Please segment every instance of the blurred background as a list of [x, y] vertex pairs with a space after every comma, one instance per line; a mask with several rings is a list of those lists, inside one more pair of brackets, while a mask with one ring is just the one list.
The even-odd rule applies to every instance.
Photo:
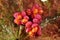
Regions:
[[[60, 40], [60, 0], [0, 0], [0, 40]], [[42, 16], [43, 18], [43, 22], [41, 23], [42, 29], [42, 35], [40, 37], [32, 38], [28, 39], [30, 38], [25, 36], [27, 35], [23, 35], [26, 34], [22, 32], [21, 29], [19, 30], [18, 31], [19, 27], [14, 23], [13, 19], [14, 20], [13, 14], [15, 13], [13, 12], [19, 12], [28, 8], [31, 8], [34, 3], [37, 3], [38, 4], [43, 8], [44, 12]], [[21, 35], [20, 36], [20, 34], [21, 34]]]

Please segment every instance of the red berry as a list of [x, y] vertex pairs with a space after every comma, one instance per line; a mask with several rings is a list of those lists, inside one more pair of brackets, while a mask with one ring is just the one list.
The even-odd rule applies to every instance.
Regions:
[[34, 37], [35, 34], [31, 31], [30, 30], [29, 35], [30, 37]]
[[27, 9], [27, 11], [26, 9], [27, 15], [31, 15], [31, 9]]
[[33, 18], [33, 23], [39, 23], [39, 20], [35, 18], [34, 20]]
[[23, 17], [26, 16], [26, 12], [24, 11], [22, 11], [21, 14]]
[[39, 6], [40, 5], [36, 4], [32, 7], [39, 8]]
[[22, 19], [21, 23], [24, 25], [29, 21], [26, 19]]
[[21, 20], [15, 19], [14, 18], [14, 23], [17, 23], [15, 24], [20, 25], [21, 24]]
[[39, 11], [40, 16], [41, 15], [43, 14], [43, 10], [41, 8]]
[[31, 27], [32, 23], [30, 20], [29, 22], [27, 22], [25, 26], [27, 27]]
[[20, 12], [17, 12], [13, 14], [13, 15], [16, 19], [19, 14], [20, 16]]
[[37, 19], [42, 20], [41, 15], [38, 14], [34, 17]]
[[39, 37], [42, 33], [41, 28], [40, 26], [37, 32], [37, 34]]
[[33, 14], [38, 14], [38, 10], [39, 9], [35, 8], [31, 11], [33, 11]]
[[22, 15], [21, 14], [16, 17], [16, 18], [21, 20], [22, 19]]
[[24, 16], [24, 19], [28, 19], [29, 21], [29, 17], [28, 16]]
[[32, 27], [32, 32], [35, 33], [38, 31], [38, 27], [34, 27], [33, 29]]
[[30, 30], [31, 32], [31, 28], [26, 28], [26, 32], [27, 34]]
[[32, 24], [32, 28], [37, 27], [38, 27], [38, 24]]

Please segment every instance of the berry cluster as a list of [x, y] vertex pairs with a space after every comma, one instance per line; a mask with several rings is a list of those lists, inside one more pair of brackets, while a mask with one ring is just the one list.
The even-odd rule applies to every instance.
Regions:
[[41, 23], [42, 19], [41, 14], [42, 16], [43, 11], [41, 7], [37, 4], [33, 5], [33, 7], [29, 9], [27, 9], [21, 12], [18, 12], [14, 13], [14, 19], [15, 17], [14, 22], [15, 23], [18, 25], [24, 25], [26, 30], [26, 34], [27, 32], [29, 36], [32, 36], [41, 35], [41, 27], [38, 25]]

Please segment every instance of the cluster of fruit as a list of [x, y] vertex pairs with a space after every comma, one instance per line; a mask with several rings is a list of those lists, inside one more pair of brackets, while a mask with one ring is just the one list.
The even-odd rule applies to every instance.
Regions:
[[14, 13], [14, 19], [15, 17], [14, 22], [15, 23], [18, 25], [24, 25], [26, 30], [26, 33], [30, 36], [34, 36], [41, 35], [41, 28], [39, 24], [41, 23], [42, 19], [41, 14], [42, 16], [43, 11], [41, 7], [37, 4], [33, 5], [33, 7], [29, 9], [27, 9], [21, 12], [18, 12]]

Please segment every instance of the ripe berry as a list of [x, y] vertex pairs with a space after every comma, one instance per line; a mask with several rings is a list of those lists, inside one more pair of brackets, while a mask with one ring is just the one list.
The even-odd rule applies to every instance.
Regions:
[[32, 23], [30, 20], [29, 22], [27, 22], [25, 26], [27, 27], [31, 27]]
[[24, 11], [22, 11], [21, 14], [23, 17], [26, 16], [26, 12]]
[[36, 33], [38, 31], [38, 27], [34, 27], [33, 29], [32, 27], [32, 32]]
[[39, 14], [43, 15], [41, 14], [43, 14], [43, 10], [41, 8], [39, 11]]
[[19, 15], [15, 18], [19, 19], [22, 19], [22, 15]]
[[34, 14], [37, 14], [38, 13], [38, 9], [36, 8], [34, 8], [33, 11]]
[[39, 20], [35, 18], [34, 20], [33, 18], [33, 23], [39, 23]]
[[24, 19], [28, 19], [29, 21], [29, 17], [28, 16], [24, 16]]
[[37, 19], [41, 20], [41, 18], [42, 20], [41, 15], [38, 14], [34, 17]]
[[30, 30], [31, 32], [31, 28], [26, 28], [26, 32], [27, 34]]
[[27, 11], [26, 9], [27, 15], [31, 15], [31, 9], [27, 9]]
[[36, 4], [32, 7], [39, 8], [39, 6], [40, 5]]
[[21, 24], [21, 20], [15, 19], [14, 18], [14, 23], [17, 23], [15, 24], [20, 25]]
[[41, 28], [40, 26], [37, 32], [37, 34], [39, 37], [42, 33], [41, 32]]
[[31, 37], [35, 36], [34, 35], [34, 34], [31, 30], [29, 33], [30, 38]]
[[19, 14], [20, 16], [20, 12], [17, 12], [13, 14], [13, 15], [16, 19]]
[[26, 19], [22, 19], [21, 23], [22, 21], [22, 24], [25, 24], [29, 21]]
[[32, 24], [32, 28], [37, 27], [38, 27], [38, 24]]

